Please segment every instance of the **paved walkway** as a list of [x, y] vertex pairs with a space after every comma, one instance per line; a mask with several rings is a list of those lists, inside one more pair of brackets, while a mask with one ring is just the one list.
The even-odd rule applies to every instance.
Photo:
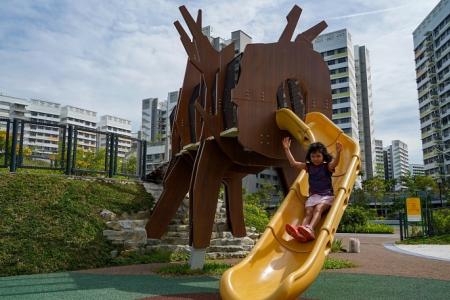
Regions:
[[414, 277], [436, 279], [450, 281], [450, 262], [431, 259], [395, 252], [385, 248], [383, 244], [392, 244], [400, 238], [396, 235], [378, 235], [356, 234], [336, 234], [336, 239], [342, 239], [344, 247], [348, 248], [348, 239], [351, 237], [357, 237], [361, 243], [361, 253], [333, 253], [329, 256], [351, 260], [359, 266], [351, 269], [330, 270], [326, 272], [347, 273], [357, 273]]
[[450, 262], [450, 245], [415, 245], [393, 244], [388, 244], [390, 245], [385, 245], [388, 249], [399, 252], [405, 254], [413, 255], [426, 258], [433, 259], [441, 260]]

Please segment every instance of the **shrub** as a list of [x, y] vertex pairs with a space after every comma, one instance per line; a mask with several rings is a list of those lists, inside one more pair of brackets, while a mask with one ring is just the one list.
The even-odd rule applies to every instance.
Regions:
[[352, 268], [357, 266], [352, 262], [347, 260], [342, 259], [338, 259], [329, 257], [327, 257], [325, 261], [322, 269], [335, 269]]
[[359, 225], [362, 226], [366, 225], [368, 221], [368, 211], [362, 208], [358, 207], [348, 207], [345, 211], [345, 212], [340, 223], [339, 230], [343, 228], [351, 226], [352, 227]]
[[332, 246], [331, 248], [331, 252], [335, 253], [336, 252], [346, 252], [347, 250], [343, 247], [341, 239], [335, 239], [337, 240], [333, 240]]
[[440, 209], [433, 212], [433, 228], [436, 234], [440, 235], [441, 234], [449, 234], [450, 232], [450, 209], [446, 208], [444, 209]]
[[419, 237], [423, 236], [422, 228], [421, 227], [416, 225], [412, 225], [411, 228], [411, 237]]
[[255, 227], [258, 232], [263, 232], [269, 222], [269, 220], [267, 212], [260, 205], [248, 203], [244, 203], [244, 215], [246, 226]]
[[347, 233], [386, 233], [390, 234], [394, 233], [394, 229], [391, 226], [383, 224], [375, 224], [367, 223], [369, 224], [361, 225], [348, 225], [340, 226], [338, 232]]

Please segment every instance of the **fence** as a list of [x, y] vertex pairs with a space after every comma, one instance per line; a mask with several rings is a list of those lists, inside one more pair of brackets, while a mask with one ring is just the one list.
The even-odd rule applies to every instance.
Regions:
[[58, 171], [71, 175], [99, 174], [107, 177], [124, 176], [144, 179], [146, 172], [146, 141], [136, 139], [126, 135], [112, 132], [105, 132], [90, 128], [73, 125], [62, 125], [55, 122], [33, 121], [18, 119], [0, 119], [0, 168], [9, 168], [9, 172], [15, 172], [19, 169], [38, 169]]
[[[448, 215], [448, 208], [444, 207], [436, 208], [427, 207], [426, 205], [422, 205], [421, 214], [421, 220], [413, 222], [409, 221], [405, 212], [401, 212], [399, 216], [400, 230], [400, 236], [401, 240], [411, 238], [415, 238], [430, 237], [437, 234], [443, 234], [439, 231], [448, 230], [449, 225], [437, 224], [436, 215], [438, 212], [442, 212], [447, 211], [447, 217]], [[444, 226], [448, 227], [440, 228]]]
[[[375, 210], [378, 216], [382, 216], [386, 218], [393, 218], [398, 219], [398, 213], [404, 209], [405, 204], [405, 200], [412, 195], [405, 191], [393, 192], [386, 192], [379, 198], [364, 192], [353, 191], [350, 197], [350, 203], [358, 205], [366, 206]], [[447, 193], [441, 193], [438, 191], [419, 191], [414, 194], [422, 199], [427, 199], [428, 203], [430, 207], [437, 207], [448, 206]]]

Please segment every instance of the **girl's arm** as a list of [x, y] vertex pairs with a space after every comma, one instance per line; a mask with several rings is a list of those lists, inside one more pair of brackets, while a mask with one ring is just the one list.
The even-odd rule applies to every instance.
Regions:
[[339, 142], [337, 142], [336, 145], [336, 157], [332, 159], [333, 160], [329, 163], [328, 168], [330, 172], [333, 172], [336, 167], [339, 163], [340, 158], [340, 154], [342, 150], [343, 147], [341, 143]]
[[290, 151], [290, 147], [291, 141], [289, 137], [285, 137], [282, 141], [283, 147], [285, 151], [286, 156], [288, 159], [291, 166], [296, 168], [300, 170], [303, 170], [306, 166], [306, 164], [305, 163], [296, 161]]

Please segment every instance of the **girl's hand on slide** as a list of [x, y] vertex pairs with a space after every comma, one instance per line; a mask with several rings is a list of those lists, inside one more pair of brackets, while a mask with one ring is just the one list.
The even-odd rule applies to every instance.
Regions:
[[284, 150], [285, 149], [289, 149], [291, 144], [291, 139], [289, 137], [285, 137], [286, 138], [283, 138], [282, 142]]

